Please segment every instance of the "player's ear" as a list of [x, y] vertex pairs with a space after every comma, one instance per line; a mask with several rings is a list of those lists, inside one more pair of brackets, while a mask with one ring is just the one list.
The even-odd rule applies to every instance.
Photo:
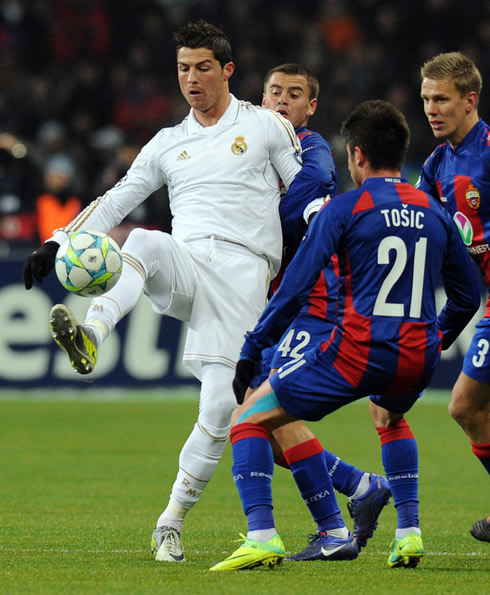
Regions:
[[235, 67], [234, 63], [233, 62], [229, 62], [224, 65], [223, 70], [224, 79], [225, 81], [229, 79], [232, 75], [234, 71]]
[[362, 147], [358, 146], [354, 146], [354, 161], [357, 166], [362, 167], [364, 163], [365, 163], [367, 159], [366, 154]]
[[469, 92], [466, 98], [466, 112], [469, 113], [474, 109], [476, 109], [478, 105], [478, 99], [479, 99], [478, 95], [476, 91], [473, 91]]
[[313, 98], [315, 99], [310, 100], [309, 106], [307, 112], [306, 111], [306, 116], [309, 117], [313, 115], [315, 113], [317, 106], [318, 101], [317, 98]]
[[265, 93], [263, 93], [262, 104], [261, 103], [262, 107], [265, 107], [265, 99], [266, 101]]

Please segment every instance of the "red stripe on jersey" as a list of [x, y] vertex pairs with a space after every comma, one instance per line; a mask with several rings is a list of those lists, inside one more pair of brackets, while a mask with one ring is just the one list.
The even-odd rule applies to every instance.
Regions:
[[381, 445], [387, 444], [387, 443], [404, 439], [415, 439], [414, 435], [410, 427], [405, 419], [403, 419], [398, 422], [392, 427], [377, 427], [376, 429], [380, 438]]
[[322, 453], [324, 449], [321, 444], [317, 438], [314, 438], [307, 441], [285, 450], [283, 452], [284, 457], [289, 465], [312, 456]]
[[368, 191], [365, 191], [360, 197], [355, 206], [352, 212], [352, 216], [359, 213], [374, 208], [374, 203], [370, 194]]
[[309, 297], [310, 305], [308, 309], [308, 313], [319, 318], [326, 318], [327, 310], [327, 289], [324, 271], [322, 271], [318, 280], [312, 290]]
[[345, 295], [343, 319], [342, 323], [343, 333], [334, 365], [337, 370], [352, 386], [357, 387], [361, 381], [366, 369], [368, 361], [370, 349], [371, 329], [371, 320], [357, 313], [354, 308], [352, 294], [352, 277], [350, 269], [350, 265], [347, 261], [347, 272], [344, 283]]
[[397, 394], [410, 392], [416, 389], [424, 372], [425, 362], [425, 355], [427, 343], [427, 323], [402, 322], [400, 326], [399, 335], [399, 352], [397, 369], [395, 378], [387, 394]]
[[395, 187], [403, 204], [411, 204], [428, 208], [430, 207], [429, 199], [425, 192], [417, 189], [411, 185], [407, 183], [403, 183], [399, 184], [395, 184]]
[[239, 423], [231, 429], [230, 436], [230, 442], [233, 444], [241, 440], [252, 437], [256, 437], [263, 438], [269, 441], [270, 437], [270, 432], [265, 428], [261, 426], [251, 423]]
[[442, 186], [441, 182], [439, 181], [436, 182], [436, 187], [440, 198], [442, 198], [443, 197]]

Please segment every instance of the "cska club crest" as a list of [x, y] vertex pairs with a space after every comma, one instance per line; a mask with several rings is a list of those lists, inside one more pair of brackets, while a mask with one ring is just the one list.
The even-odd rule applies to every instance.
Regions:
[[478, 209], [480, 202], [480, 194], [477, 188], [470, 182], [465, 192], [465, 198], [470, 208], [474, 209]]
[[232, 152], [236, 155], [240, 155], [244, 154], [247, 150], [247, 145], [243, 136], [237, 136], [234, 143], [232, 144], [231, 148]]

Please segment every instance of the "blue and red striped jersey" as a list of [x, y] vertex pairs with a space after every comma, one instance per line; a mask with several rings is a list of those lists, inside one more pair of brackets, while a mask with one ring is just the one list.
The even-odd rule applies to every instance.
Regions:
[[[360, 378], [368, 367], [384, 365], [375, 354], [390, 352], [394, 354], [393, 362], [410, 361], [397, 356], [412, 353], [423, 360], [425, 350], [440, 344], [443, 334], [446, 348], [463, 329], [478, 309], [480, 297], [479, 288], [467, 253], [449, 213], [431, 196], [415, 188], [403, 179], [375, 177], [366, 180], [360, 188], [335, 197], [326, 204], [314, 219], [299, 250], [286, 271], [282, 284], [267, 306], [256, 327], [246, 338], [242, 351], [247, 358], [256, 359], [262, 349], [276, 342], [301, 309], [333, 255], [338, 259], [339, 291], [337, 306], [337, 323], [330, 338], [326, 337], [325, 347], [337, 349], [338, 366], [357, 357]], [[441, 276], [447, 296], [446, 305], [438, 317], [435, 302], [435, 291]]]
[[[479, 266], [487, 288], [490, 288], [490, 128], [481, 118], [461, 142], [453, 150], [448, 142], [439, 145], [427, 159], [423, 166], [417, 187], [439, 198], [451, 214], [460, 232], [463, 241]], [[487, 303], [485, 316], [490, 318], [490, 299]]]

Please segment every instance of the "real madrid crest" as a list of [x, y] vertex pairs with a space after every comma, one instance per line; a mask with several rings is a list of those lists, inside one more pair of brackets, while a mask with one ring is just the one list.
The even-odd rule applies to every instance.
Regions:
[[243, 136], [236, 136], [235, 141], [232, 145], [231, 149], [232, 151], [235, 155], [239, 155], [244, 154], [247, 150], [247, 145]]
[[480, 194], [477, 188], [470, 182], [465, 192], [465, 198], [470, 208], [475, 209], [479, 208], [480, 202]]

